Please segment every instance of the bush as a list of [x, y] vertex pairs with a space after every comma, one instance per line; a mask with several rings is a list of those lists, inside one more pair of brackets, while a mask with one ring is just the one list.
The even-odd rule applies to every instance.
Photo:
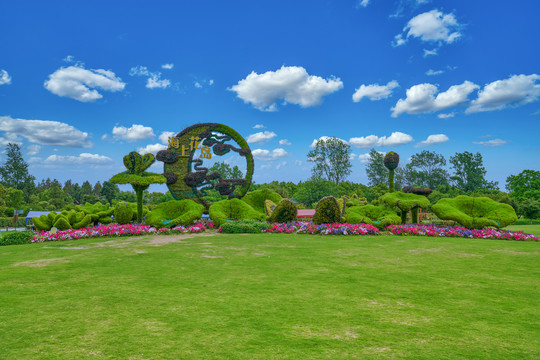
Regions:
[[272, 225], [262, 221], [227, 221], [220, 226], [220, 231], [224, 233], [261, 233], [265, 229], [266, 229]]
[[12, 231], [14, 232], [9, 232], [0, 237], [0, 246], [13, 245], [26, 244], [31, 242], [33, 238], [33, 232], [27, 231], [17, 232], [19, 231]]
[[270, 222], [284, 223], [297, 220], [297, 209], [294, 203], [287, 199], [282, 199], [279, 203], [275, 208], [270, 217]]
[[265, 215], [268, 217], [270, 217], [274, 211], [277, 205], [272, 201], [270, 200], [265, 200]]
[[204, 206], [190, 199], [186, 199], [182, 200], [173, 200], [159, 204], [150, 212], [146, 215], [145, 220], [146, 224], [156, 227], [171, 227], [178, 224], [185, 225], [191, 224], [200, 219], [205, 208]]
[[129, 204], [125, 202], [119, 202], [114, 209], [114, 217], [117, 223], [122, 225], [124, 224], [128, 224], [131, 222], [133, 215], [133, 211]]
[[218, 201], [210, 206], [209, 213], [210, 218], [217, 227], [229, 220], [265, 220], [265, 214], [254, 209], [244, 201], [234, 198], [234, 199]]
[[397, 224], [401, 224], [401, 218], [393, 211], [389, 209], [385, 209], [384, 207], [369, 205], [363, 205], [361, 206], [354, 206], [347, 208], [344, 219], [346, 223], [355, 224], [364, 223], [374, 225], [383, 230], [387, 225]]
[[66, 230], [71, 229], [71, 224], [70, 226], [69, 220], [63, 215], [61, 214], [57, 216], [53, 225], [55, 227], [59, 230]]
[[318, 224], [330, 223], [341, 222], [341, 213], [340, 208], [338, 202], [335, 197], [331, 196], [322, 198], [317, 204], [315, 214], [313, 218], [313, 223]]
[[273, 191], [268, 189], [261, 189], [263, 190], [258, 190], [247, 193], [241, 200], [250, 205], [253, 209], [262, 213], [265, 213], [265, 201], [269, 200], [276, 204], [277, 204], [283, 199], [280, 195]]

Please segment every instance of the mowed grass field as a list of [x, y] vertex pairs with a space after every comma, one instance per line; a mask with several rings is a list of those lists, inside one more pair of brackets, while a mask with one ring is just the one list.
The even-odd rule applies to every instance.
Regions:
[[230, 235], [212, 234], [96, 239], [0, 247], [0, 359], [356, 359], [540, 359], [540, 243], [493, 240], [387, 236], [341, 237], [277, 234]]

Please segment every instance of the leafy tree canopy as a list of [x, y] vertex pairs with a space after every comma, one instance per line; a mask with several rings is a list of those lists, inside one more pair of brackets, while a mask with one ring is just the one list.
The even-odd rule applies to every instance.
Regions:
[[29, 183], [33, 183], [35, 179], [28, 171], [28, 163], [23, 159], [20, 146], [17, 144], [9, 143], [6, 147], [6, 155], [7, 159], [4, 165], [0, 167], [0, 181], [5, 187], [9, 187], [21, 190], [24, 190], [26, 186], [27, 188]]
[[484, 189], [498, 189], [498, 182], [490, 182], [485, 179], [486, 170], [483, 164], [482, 154], [478, 153], [474, 154], [466, 151], [462, 153], [456, 153], [454, 156], [450, 157], [450, 162], [454, 171], [454, 174], [451, 178], [459, 189], [468, 192]]
[[317, 141], [314, 149], [308, 152], [307, 157], [309, 161], [314, 163], [315, 165], [312, 169], [312, 175], [315, 177], [321, 177], [333, 182], [337, 185], [348, 177], [351, 173], [352, 163], [351, 165], [350, 156], [351, 150], [350, 145], [339, 139], [334, 137], [332, 137], [325, 139], [320, 139]]
[[510, 195], [520, 200], [527, 199], [533, 199], [540, 200], [540, 171], [532, 170], [524, 170], [517, 175], [510, 175], [506, 180], [506, 189], [510, 191]]

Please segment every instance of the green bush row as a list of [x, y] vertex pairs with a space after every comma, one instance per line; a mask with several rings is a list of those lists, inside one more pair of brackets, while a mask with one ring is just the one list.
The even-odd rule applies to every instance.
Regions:
[[268, 223], [263, 221], [251, 221], [247, 220], [245, 221], [230, 221], [224, 222], [221, 226], [221, 231], [224, 233], [261, 233], [262, 230], [267, 228], [272, 225]]
[[0, 238], [0, 246], [25, 244], [31, 243], [33, 236], [33, 232], [29, 231], [12, 231], [3, 234]]

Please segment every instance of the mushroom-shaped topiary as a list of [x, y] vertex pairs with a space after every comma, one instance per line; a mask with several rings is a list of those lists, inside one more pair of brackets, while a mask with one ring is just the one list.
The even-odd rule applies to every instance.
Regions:
[[332, 223], [341, 222], [341, 212], [339, 204], [336, 198], [332, 196], [322, 198], [318, 203], [317, 202], [315, 215], [313, 217], [313, 223], [318, 224]]
[[282, 199], [276, 207], [272, 213], [270, 217], [270, 222], [283, 223], [294, 221], [297, 219], [297, 207], [293, 202], [288, 199]]
[[389, 151], [385, 156], [384, 159], [384, 163], [385, 167], [389, 170], [389, 189], [390, 193], [395, 191], [394, 180], [394, 172], [397, 167], [399, 163], [399, 155], [393, 151]]
[[152, 154], [146, 154], [143, 156], [136, 152], [131, 152], [123, 158], [124, 164], [127, 168], [127, 172], [120, 173], [113, 176], [110, 180], [111, 183], [118, 184], [130, 184], [136, 192], [137, 198], [137, 222], [141, 224], [143, 213], [143, 193], [151, 184], [160, 183], [166, 183], [166, 178], [160, 174], [146, 172], [144, 171], [156, 161]]
[[441, 219], [446, 220], [452, 220], [457, 222], [463, 226], [470, 229], [480, 229], [489, 226], [500, 228], [508, 226], [517, 220], [517, 216], [514, 210], [510, 205], [498, 202], [486, 197], [472, 197], [461, 195], [454, 198], [445, 198], [438, 201], [432, 208], [433, 212]]
[[190, 199], [186, 199], [182, 200], [173, 200], [159, 204], [145, 216], [145, 222], [149, 225], [157, 227], [171, 227], [180, 224], [187, 225], [191, 224], [200, 219], [205, 209], [204, 206]]
[[216, 226], [219, 226], [228, 220], [265, 220], [265, 214], [254, 209], [248, 203], [236, 198], [228, 200], [222, 200], [212, 204], [209, 208], [209, 216]]
[[392, 193], [388, 193], [382, 196], [380, 199], [383, 203], [390, 207], [397, 208], [401, 213], [402, 224], [406, 224], [406, 217], [408, 212], [412, 210], [413, 218], [413, 224], [418, 222], [416, 209], [420, 208], [424, 208], [430, 205], [429, 200], [425, 196], [408, 193], [398, 192], [394, 192]]
[[346, 223], [357, 224], [362, 223], [375, 225], [380, 229], [384, 229], [387, 225], [398, 224], [401, 222], [400, 216], [397, 215], [395, 211], [380, 206], [366, 205], [361, 206], [353, 206], [347, 208], [344, 219]]

